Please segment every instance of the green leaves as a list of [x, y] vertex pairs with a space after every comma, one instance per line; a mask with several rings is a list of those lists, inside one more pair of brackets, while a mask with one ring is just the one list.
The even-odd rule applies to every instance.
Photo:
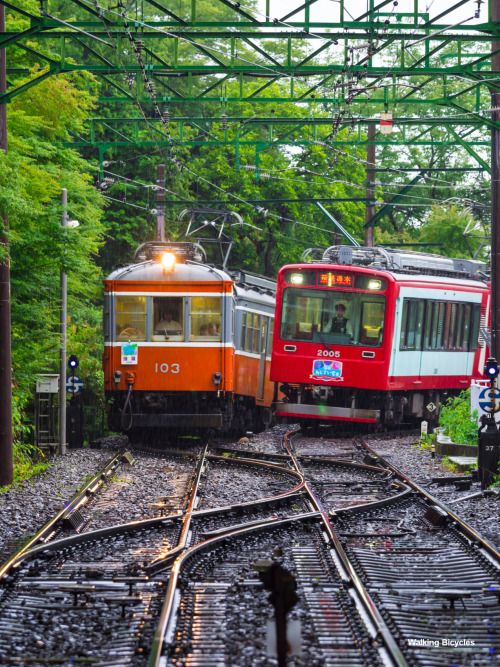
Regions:
[[[15, 436], [19, 440], [24, 428], [23, 413], [33, 394], [34, 382], [37, 373], [58, 372], [60, 303], [59, 282], [61, 270], [68, 274], [68, 311], [70, 315], [85, 313], [92, 340], [100, 341], [99, 321], [101, 316], [101, 275], [95, 264], [95, 255], [104, 240], [102, 214], [104, 201], [93, 185], [93, 165], [74, 150], [54, 142], [71, 138], [70, 133], [81, 129], [96, 100], [88, 91], [74, 84], [82, 84], [78, 77], [60, 77], [50, 79], [17, 97], [8, 109], [8, 155], [0, 153], [0, 211], [9, 218], [12, 306], [12, 348]], [[68, 189], [68, 216], [79, 221], [77, 229], [62, 228], [61, 188]], [[100, 343], [88, 347], [87, 374], [99, 372]], [[77, 319], [76, 329], [84, 326], [83, 320]], [[78, 336], [78, 332], [70, 330], [70, 339]]]

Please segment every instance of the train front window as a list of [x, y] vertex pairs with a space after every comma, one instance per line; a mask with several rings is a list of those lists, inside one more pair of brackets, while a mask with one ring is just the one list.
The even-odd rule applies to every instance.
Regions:
[[165, 340], [184, 341], [184, 320], [183, 297], [153, 297], [153, 332], [152, 341]]
[[116, 296], [116, 334], [118, 340], [146, 340], [146, 297], [142, 296]]
[[300, 289], [289, 287], [284, 290], [281, 318], [281, 339], [286, 340], [299, 340], [330, 344], [351, 345], [360, 345], [378, 348], [382, 342], [385, 311], [385, 297], [379, 294], [330, 290], [313, 290], [305, 288]]
[[191, 340], [217, 341], [221, 340], [221, 297], [210, 297], [191, 297], [191, 312], [190, 316], [191, 320]]

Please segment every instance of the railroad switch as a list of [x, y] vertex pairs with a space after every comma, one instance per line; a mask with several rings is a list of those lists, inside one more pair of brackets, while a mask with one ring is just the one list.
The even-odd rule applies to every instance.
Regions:
[[434, 530], [440, 527], [442, 527], [447, 524], [448, 517], [447, 513], [442, 509], [436, 505], [431, 505], [426, 511], [424, 517], [421, 518], [422, 521], [429, 529]]

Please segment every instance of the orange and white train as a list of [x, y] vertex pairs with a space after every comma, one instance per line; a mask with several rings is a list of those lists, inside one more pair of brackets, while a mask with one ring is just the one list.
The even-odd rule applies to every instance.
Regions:
[[114, 430], [127, 432], [133, 440], [139, 440], [170, 432], [201, 433], [211, 431], [226, 433], [249, 429], [260, 430], [271, 422], [274, 387], [269, 378], [276, 285], [275, 281], [245, 271], [232, 271], [204, 263], [199, 245], [190, 242], [168, 243], [145, 243], [137, 250], [135, 263], [117, 266], [105, 281], [105, 306], [104, 319], [105, 349], [103, 362], [109, 426]]

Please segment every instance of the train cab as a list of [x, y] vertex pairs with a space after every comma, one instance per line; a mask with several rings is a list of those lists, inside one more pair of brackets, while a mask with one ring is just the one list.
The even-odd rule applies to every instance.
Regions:
[[472, 377], [481, 377], [481, 362], [484, 352], [479, 336], [480, 323], [484, 321], [489, 293], [484, 264], [470, 260], [457, 260], [420, 253], [396, 253], [388, 249], [368, 248], [350, 248], [336, 246], [324, 251], [322, 261], [285, 266], [279, 271], [271, 370], [271, 379], [279, 383], [286, 399], [276, 402], [276, 414], [297, 421], [350, 421], [389, 424], [434, 417], [430, 408], [439, 404], [440, 395], [459, 391], [469, 386]]
[[[105, 350], [103, 364], [109, 423], [112, 429], [135, 435], [154, 431], [195, 433], [206, 431], [228, 431], [236, 427], [253, 428], [271, 418], [272, 387], [269, 379], [270, 351], [269, 323], [274, 313], [275, 281], [208, 264], [203, 261], [202, 248], [195, 243], [158, 243], [146, 243], [137, 250], [135, 263], [117, 267], [105, 281], [105, 309], [104, 318]], [[242, 336], [254, 336], [250, 349]]]

